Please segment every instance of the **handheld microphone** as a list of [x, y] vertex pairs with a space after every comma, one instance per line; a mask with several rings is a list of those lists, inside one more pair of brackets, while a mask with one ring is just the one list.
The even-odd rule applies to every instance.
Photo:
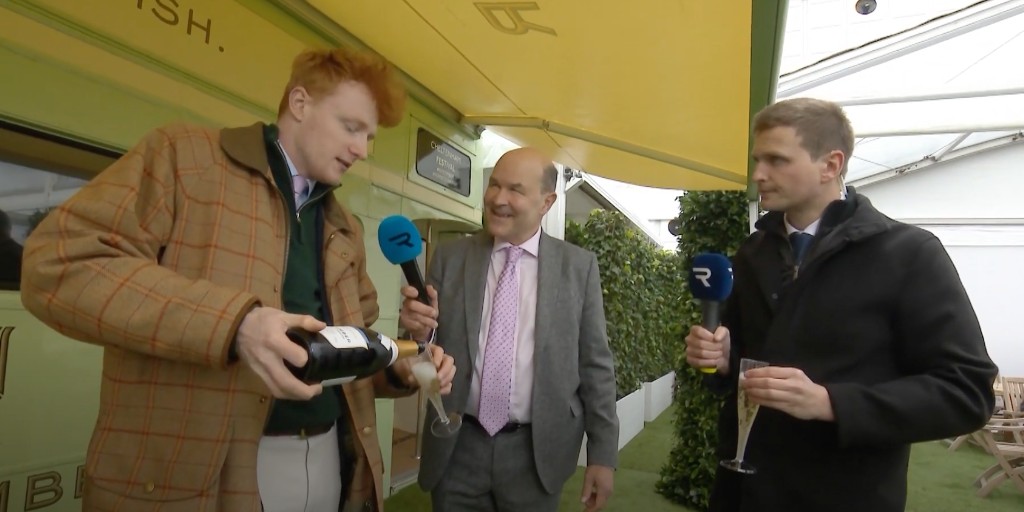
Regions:
[[427, 305], [431, 305], [420, 269], [417, 263], [416, 259], [422, 251], [422, 240], [418, 230], [410, 219], [401, 215], [392, 215], [382, 220], [378, 230], [378, 242], [385, 257], [390, 263], [401, 266], [407, 282], [418, 291], [418, 300]]
[[[733, 284], [733, 275], [730, 260], [723, 255], [716, 253], [701, 253], [694, 258], [688, 282], [692, 295], [701, 302], [702, 314], [702, 326], [713, 333], [720, 324], [721, 303], [728, 297], [731, 292]], [[714, 373], [716, 368], [700, 368], [703, 373]]]

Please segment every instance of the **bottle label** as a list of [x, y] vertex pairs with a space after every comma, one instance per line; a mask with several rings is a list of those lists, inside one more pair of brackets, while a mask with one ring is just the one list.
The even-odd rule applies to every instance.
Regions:
[[346, 349], [359, 348], [368, 349], [368, 340], [363, 331], [357, 328], [349, 326], [329, 326], [319, 332], [333, 346], [338, 349]]

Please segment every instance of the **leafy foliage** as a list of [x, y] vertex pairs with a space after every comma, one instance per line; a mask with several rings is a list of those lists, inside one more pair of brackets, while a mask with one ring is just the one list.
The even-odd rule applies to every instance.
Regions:
[[[686, 506], [706, 510], [711, 489], [718, 462], [715, 452], [717, 441], [717, 422], [721, 401], [704, 388], [702, 374], [686, 365], [684, 349], [680, 349], [677, 364], [675, 399], [676, 405], [675, 423], [677, 439], [657, 486], [658, 492], [673, 501]], [[694, 257], [701, 252], [719, 252], [732, 257], [748, 234], [747, 201], [744, 192], [691, 192], [680, 198], [679, 260], [681, 264], [679, 275], [684, 276]], [[671, 317], [671, 322], [682, 322], [679, 332], [700, 322], [700, 308], [686, 286], [684, 277], [680, 288], [683, 292]]]
[[569, 221], [564, 239], [596, 254], [600, 270], [609, 344], [614, 355], [618, 399], [640, 389], [642, 383], [652, 381], [676, 368], [682, 348], [679, 342], [682, 326], [679, 321], [678, 306], [681, 301], [685, 275], [678, 255], [661, 249], [631, 228], [625, 217], [617, 212], [594, 210], [584, 225]]

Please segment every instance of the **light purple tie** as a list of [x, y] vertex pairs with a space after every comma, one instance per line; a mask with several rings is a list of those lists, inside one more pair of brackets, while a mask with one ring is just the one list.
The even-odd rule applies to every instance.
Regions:
[[517, 266], [524, 249], [517, 246], [509, 246], [507, 250], [507, 259], [498, 281], [497, 287], [491, 306], [491, 316], [485, 349], [479, 408], [479, 422], [492, 437], [503, 428], [509, 420], [509, 413], [512, 373], [515, 359], [514, 346], [517, 324], [519, 291]]
[[308, 181], [304, 177], [297, 175], [293, 175], [292, 178], [293, 190], [295, 201], [296, 209], [302, 204], [299, 200], [300, 197], [303, 197], [308, 187]]

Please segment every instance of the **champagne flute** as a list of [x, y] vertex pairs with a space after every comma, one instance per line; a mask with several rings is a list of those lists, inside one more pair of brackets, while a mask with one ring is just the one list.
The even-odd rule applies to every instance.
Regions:
[[431, 432], [438, 437], [448, 437], [454, 435], [460, 428], [462, 424], [462, 419], [460, 415], [454, 412], [446, 413], [440, 393], [440, 384], [436, 369], [429, 346], [434, 344], [436, 330], [432, 330], [428, 343], [428, 349], [421, 353], [413, 364], [412, 371], [419, 384], [422, 391], [426, 393], [429, 401], [435, 409], [437, 416], [432, 423]]
[[753, 423], [759, 409], [759, 405], [750, 401], [740, 383], [745, 379], [744, 375], [747, 370], [769, 366], [766, 362], [743, 358], [740, 362], [737, 391], [738, 431], [736, 455], [734, 459], [721, 461], [720, 465], [724, 468], [744, 474], [752, 474], [757, 471], [752, 465], [743, 460], [748, 439]]

